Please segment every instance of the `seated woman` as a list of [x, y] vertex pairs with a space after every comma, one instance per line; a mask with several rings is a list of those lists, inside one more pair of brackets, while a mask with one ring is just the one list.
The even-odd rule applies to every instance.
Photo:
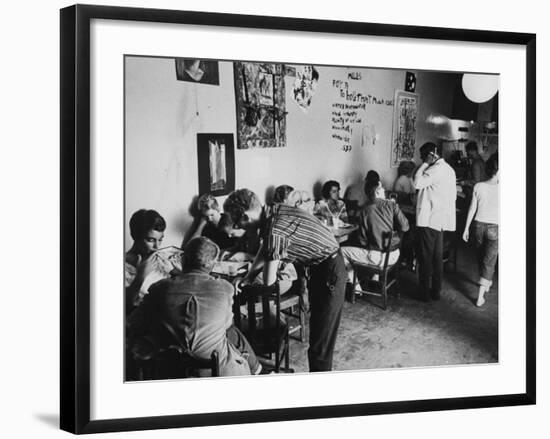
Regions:
[[197, 237], [202, 236], [209, 238], [219, 246], [223, 250], [229, 249], [233, 247], [237, 244], [237, 240], [229, 236], [224, 232], [220, 230], [219, 223], [222, 216], [218, 203], [215, 197], [209, 194], [203, 194], [197, 201], [198, 210], [200, 215], [197, 227], [192, 235], [190, 236], [189, 241]]
[[[148, 289], [151, 284], [170, 275], [172, 270], [181, 268], [179, 257], [180, 250], [175, 248], [169, 252], [163, 252], [162, 258], [157, 252], [163, 240], [166, 223], [163, 217], [154, 210], [140, 209], [133, 214], [129, 223], [131, 237], [134, 241], [132, 246], [125, 255], [125, 271], [126, 305], [128, 311], [139, 304], [143, 297], [148, 293]], [[177, 256], [177, 260], [170, 256]]]
[[337, 224], [341, 221], [347, 223], [348, 221], [348, 217], [344, 201], [340, 199], [340, 185], [337, 181], [332, 180], [325, 182], [322, 188], [322, 199], [315, 204], [313, 214], [323, 219], [326, 219], [329, 226]]
[[[183, 271], [177, 276], [159, 281], [151, 287], [150, 292], [139, 306], [129, 317], [128, 332], [129, 337], [151, 336], [155, 337], [163, 321], [169, 324], [183, 342], [187, 345], [191, 356], [202, 359], [209, 359], [214, 350], [218, 352], [220, 364], [220, 376], [228, 376], [258, 374], [262, 368], [246, 338], [233, 324], [233, 314], [232, 310], [234, 287], [227, 280], [213, 278], [210, 273], [218, 257], [220, 250], [218, 246], [206, 237], [193, 238], [184, 248]], [[164, 340], [157, 340], [161, 345]]]
[[360, 213], [359, 236], [361, 247], [342, 247], [341, 251], [345, 261], [349, 283], [353, 282], [353, 273], [352, 262], [360, 262], [381, 267], [384, 263], [384, 233], [392, 233], [391, 253], [389, 259], [389, 265], [395, 264], [399, 258], [399, 236], [394, 232], [406, 232], [409, 228], [408, 221], [395, 201], [385, 199], [385, 193], [380, 180], [373, 177], [365, 183], [365, 192], [369, 201], [362, 209]]
[[416, 190], [413, 183], [413, 173], [416, 167], [415, 163], [411, 161], [403, 161], [399, 163], [398, 172], [398, 177], [395, 182], [392, 190], [397, 193], [397, 199], [398, 203], [410, 205], [415, 203], [415, 198]]
[[475, 244], [478, 250], [480, 278], [478, 296], [476, 304], [480, 308], [485, 302], [485, 294], [490, 289], [498, 255], [499, 194], [499, 180], [498, 153], [494, 153], [487, 161], [485, 168], [486, 173], [489, 178], [486, 182], [480, 182], [474, 185], [471, 203], [469, 209], [463, 235], [464, 241], [468, 242], [470, 235], [469, 229], [471, 224]]

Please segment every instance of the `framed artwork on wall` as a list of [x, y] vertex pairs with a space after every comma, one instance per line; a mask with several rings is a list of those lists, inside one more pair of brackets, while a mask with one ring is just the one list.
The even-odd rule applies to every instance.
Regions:
[[176, 64], [176, 74], [178, 80], [204, 84], [219, 85], [219, 70], [217, 61], [196, 59], [176, 58], [175, 62]]
[[[532, 34], [350, 22], [165, 10], [78, 5], [61, 9], [61, 429], [75, 433], [89, 433], [276, 421], [535, 404], [535, 298], [536, 286], [535, 187], [535, 57], [536, 37]], [[158, 132], [148, 125], [139, 141], [145, 152], [163, 158], [166, 168], [135, 155], [136, 192], [147, 190], [152, 200], [170, 189], [176, 193], [188, 182], [175, 171], [170, 187], [140, 187], [139, 171], [153, 166], [159, 174], [170, 172], [170, 165], [188, 162], [200, 194], [227, 195], [239, 184], [240, 172], [262, 172], [240, 167], [251, 155], [247, 148], [270, 148], [254, 153], [261, 158], [245, 163], [276, 163], [276, 152], [289, 150], [289, 132], [305, 141], [299, 126], [287, 119], [285, 89], [294, 94], [300, 117], [307, 117], [321, 101], [319, 73], [324, 66], [364, 66], [368, 64], [415, 72], [407, 87], [415, 92], [396, 91], [392, 135], [378, 137], [371, 119], [356, 131], [368, 140], [350, 139], [377, 148], [384, 146], [393, 152], [384, 154], [384, 163], [392, 165], [413, 157], [417, 149], [415, 129], [440, 117], [424, 113], [422, 85], [417, 79], [423, 71], [487, 72], [500, 75], [501, 99], [498, 105], [498, 141], [501, 154], [500, 179], [513, 179], [501, 201], [500, 296], [512, 299], [499, 302], [498, 362], [482, 365], [398, 368], [257, 376], [127, 382], [124, 376], [126, 353], [124, 296], [125, 174], [124, 147], [136, 128], [157, 115]], [[153, 95], [172, 105], [170, 114], [132, 93], [147, 111], [135, 124], [124, 124], [125, 106], [124, 58], [129, 55], [162, 59], [174, 86], [185, 90], [186, 101], [176, 101], [170, 89], [161, 89]], [[220, 120], [202, 121], [197, 115], [218, 103], [211, 93], [199, 102], [199, 88], [220, 91], [227, 75], [233, 75], [235, 88], [222, 99], [235, 100], [236, 116], [230, 124]], [[191, 146], [183, 156], [174, 148], [154, 149], [174, 141], [165, 129], [182, 120], [195, 131], [179, 130]], [[311, 153], [297, 165], [299, 170], [314, 166], [318, 157]], [[180, 41], [194, 41], [194, 54], [181, 53]], [[331, 108], [326, 111], [326, 133], [330, 136]], [[471, 57], [456, 56], [466, 47]], [[396, 87], [386, 90], [389, 102]], [[368, 53], [368, 63], [356, 57]], [[299, 66], [316, 66], [307, 72]], [[344, 42], [350, 50], [340, 50]]]
[[235, 164], [233, 134], [197, 134], [197, 141], [198, 173], [199, 190], [199, 194], [209, 193], [214, 196], [226, 195], [235, 189]]
[[416, 127], [419, 110], [419, 98], [418, 94], [396, 90], [395, 94], [394, 105], [393, 135], [391, 153], [391, 167], [397, 167], [402, 160], [413, 160], [416, 149], [416, 136], [417, 138]]
[[237, 149], [265, 148], [282, 147], [286, 146], [286, 118], [285, 85], [282, 64], [234, 62], [235, 97], [237, 112]]

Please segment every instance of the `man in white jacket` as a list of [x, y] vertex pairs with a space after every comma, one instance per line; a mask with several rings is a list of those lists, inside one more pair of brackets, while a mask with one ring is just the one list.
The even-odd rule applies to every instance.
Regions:
[[418, 247], [419, 281], [421, 298], [425, 301], [431, 299], [438, 300], [440, 296], [443, 272], [443, 231], [454, 231], [456, 227], [456, 175], [454, 171], [439, 154], [437, 145], [428, 141], [420, 149], [420, 155], [423, 162], [414, 175], [414, 187], [419, 190], [416, 211], [416, 219], [418, 234]]

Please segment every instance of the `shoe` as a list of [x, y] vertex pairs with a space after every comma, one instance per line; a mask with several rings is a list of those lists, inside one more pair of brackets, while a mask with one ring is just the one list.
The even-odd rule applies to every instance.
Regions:
[[480, 297], [477, 299], [476, 306], [478, 307], [482, 307], [484, 305], [485, 301], [486, 300], [482, 297]]
[[431, 291], [431, 293], [430, 295], [432, 300], [436, 301], [440, 299], [441, 297], [440, 292], [438, 291]]
[[253, 373], [253, 375], [257, 375], [264, 374], [263, 372], [263, 368], [261, 363], [258, 363], [258, 367], [256, 369]]

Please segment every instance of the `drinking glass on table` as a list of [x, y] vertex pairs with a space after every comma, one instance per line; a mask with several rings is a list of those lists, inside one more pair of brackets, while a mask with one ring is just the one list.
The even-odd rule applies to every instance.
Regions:
[[343, 222], [340, 220], [340, 216], [342, 213], [344, 209], [345, 205], [343, 205], [340, 209], [337, 214], [332, 213], [332, 224], [334, 228], [338, 228], [343, 226]]

